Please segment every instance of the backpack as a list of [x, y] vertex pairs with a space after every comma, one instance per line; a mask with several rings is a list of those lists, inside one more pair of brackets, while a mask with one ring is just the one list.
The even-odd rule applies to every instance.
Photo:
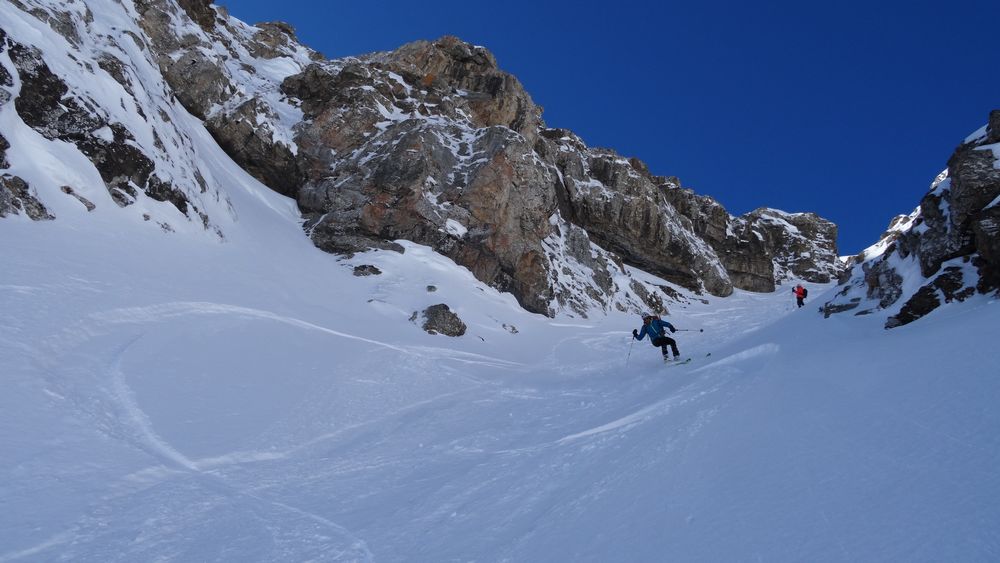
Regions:
[[808, 291], [804, 286], [802, 289], [802, 294], [803, 298], [807, 297], [808, 295]]

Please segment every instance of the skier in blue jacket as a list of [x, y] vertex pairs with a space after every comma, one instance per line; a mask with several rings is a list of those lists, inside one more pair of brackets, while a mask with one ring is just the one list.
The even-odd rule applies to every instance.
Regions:
[[671, 333], [677, 332], [675, 327], [669, 323], [650, 313], [645, 313], [642, 315], [643, 321], [643, 325], [641, 329], [632, 331], [633, 337], [637, 340], [641, 340], [648, 335], [652, 345], [661, 348], [664, 362], [668, 362], [670, 359], [668, 352], [668, 346], [672, 351], [674, 360], [678, 360], [680, 356], [675, 339], [665, 336], [665, 330], [669, 329]]

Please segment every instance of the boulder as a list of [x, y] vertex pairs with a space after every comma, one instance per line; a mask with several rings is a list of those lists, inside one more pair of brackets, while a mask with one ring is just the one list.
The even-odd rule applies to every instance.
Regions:
[[456, 337], [464, 335], [467, 329], [465, 323], [445, 304], [438, 304], [426, 308], [422, 313], [423, 321], [422, 328], [430, 334], [442, 334], [447, 336]]
[[381, 275], [381, 270], [373, 265], [365, 264], [354, 267], [353, 271], [353, 275], [359, 277], [363, 277], [375, 275]]

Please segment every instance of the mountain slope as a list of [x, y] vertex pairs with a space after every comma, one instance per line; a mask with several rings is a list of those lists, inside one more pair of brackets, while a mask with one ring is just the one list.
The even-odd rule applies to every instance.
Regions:
[[[739, 292], [731, 298], [692, 302], [669, 319], [685, 331], [677, 334], [682, 352], [695, 358], [687, 367], [665, 367], [645, 342], [629, 345], [630, 316], [610, 316], [597, 325], [525, 314], [513, 299], [475, 281], [468, 272], [424, 248], [408, 245], [404, 254], [383, 250], [342, 263], [312, 247], [294, 231], [251, 211], [261, 203], [241, 196], [232, 203], [254, 228], [224, 245], [204, 245], [198, 237], [164, 237], [137, 224], [122, 238], [84, 222], [77, 236], [25, 222], [0, 222], [7, 248], [0, 292], [8, 320], [0, 329], [0, 357], [9, 388], [0, 398], [3, 513], [0, 517], [0, 560], [440, 560], [444, 559], [717, 560], [989, 559], [997, 550], [991, 531], [1000, 524], [996, 401], [995, 354], [987, 343], [996, 303], [979, 296], [945, 312], [935, 323], [882, 331], [886, 314], [825, 320], [807, 310], [793, 310], [790, 296]], [[464, 338], [427, 335], [405, 320], [406, 313], [444, 299], [470, 326]], [[351, 265], [374, 264], [383, 274], [357, 279]]]
[[[0, 2], [0, 132], [1, 221], [0, 321], [0, 484], [0, 561], [615, 560], [941, 561], [995, 559], [1000, 521], [998, 353], [992, 343], [997, 301], [979, 293], [935, 313], [935, 321], [882, 330], [894, 310], [823, 319], [809, 308], [795, 310], [791, 294], [735, 291], [727, 299], [703, 294], [617, 261], [611, 247], [627, 248], [609, 225], [582, 227], [609, 210], [665, 210], [675, 222], [648, 223], [705, 249], [704, 260], [732, 245], [766, 250], [768, 241], [793, 248], [804, 238], [830, 237], [830, 224], [765, 208], [741, 218], [609, 151], [588, 148], [566, 131], [542, 129], [531, 149], [556, 163], [545, 172], [564, 183], [540, 245], [553, 278], [553, 318], [527, 312], [516, 297], [434, 247], [403, 240], [375, 241], [404, 251], [355, 249], [353, 256], [323, 253], [302, 231], [302, 202], [277, 193], [250, 155], [302, 155], [308, 149], [286, 129], [311, 110], [281, 97], [281, 85], [319, 60], [279, 25], [244, 26], [205, 2]], [[628, 337], [639, 321], [627, 311], [667, 298], [686, 366], [663, 366], [658, 351]], [[752, 284], [787, 275], [830, 276], [797, 253], [723, 264]], [[445, 302], [467, 326], [464, 336], [452, 338], [422, 331], [419, 312]], [[522, 143], [514, 120], [468, 141], [505, 159]], [[234, 81], [215, 98], [185, 97], [171, 81], [217, 85], [216, 56]], [[436, 138], [454, 124], [400, 120], [391, 125]], [[473, 232], [455, 208], [443, 227], [456, 241]], [[346, 60], [337, 79], [366, 79], [384, 53], [347, 72]], [[828, 302], [841, 289], [805, 281], [817, 303]], [[134, 170], [109, 165], [130, 162], [147, 163]], [[461, 104], [490, 102], [465, 95]], [[217, 123], [234, 122], [229, 137]]]
[[[696, 228], [700, 218], [679, 212], [673, 192], [681, 192], [678, 180], [653, 175], [641, 161], [587, 146], [571, 132], [546, 128], [537, 107], [515, 77], [501, 70], [491, 52], [450, 37], [412, 43], [394, 51], [330, 61], [299, 43], [290, 27], [277, 22], [248, 26], [206, 1], [142, 0], [134, 3], [20, 0], [5, 6], [10, 37], [1, 98], [12, 127], [30, 129], [56, 144], [42, 149], [95, 174], [57, 178], [28, 174], [33, 146], [28, 132], [5, 140], [0, 215], [21, 214], [47, 219], [46, 204], [71, 205], [77, 211], [111, 202], [169, 232], [185, 221], [222, 237], [233, 218], [225, 203], [227, 179], [207, 177], [180, 115], [185, 110], [202, 121], [217, 143], [245, 170], [280, 193], [295, 197], [305, 220], [305, 233], [321, 248], [344, 255], [372, 248], [396, 248], [396, 238], [425, 244], [470, 269], [478, 279], [514, 295], [526, 309], [548, 315], [567, 310], [580, 317], [618, 310], [662, 309], [675, 295], [628, 273], [627, 263], [694, 291], [727, 296], [735, 287], [770, 292], [786, 278], [790, 260], [781, 250], [789, 239], [801, 240], [795, 252], [813, 257], [794, 274], [821, 283], [836, 269], [836, 227], [814, 216], [806, 238], [789, 221], [768, 221], [769, 227], [731, 216], [715, 202], [710, 224], [726, 233], [720, 240]], [[161, 217], [136, 202], [148, 199], [171, 203], [182, 216]]]
[[854, 314], [866, 314], [876, 310], [891, 309], [894, 313], [886, 322], [886, 329], [900, 326], [922, 318], [943, 304], [967, 299], [977, 293], [996, 295], [1000, 287], [1000, 157], [1000, 109], [990, 113], [989, 123], [965, 139], [948, 161], [948, 168], [937, 177], [915, 211], [908, 216], [897, 216], [879, 241], [854, 258], [852, 268], [843, 279], [844, 287], [824, 307], [826, 314], [857, 310]]

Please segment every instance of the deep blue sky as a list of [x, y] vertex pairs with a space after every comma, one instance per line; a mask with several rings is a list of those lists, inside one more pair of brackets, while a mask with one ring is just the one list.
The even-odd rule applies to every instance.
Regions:
[[276, 20], [292, 23], [302, 41], [330, 58], [393, 49], [407, 42], [450, 34], [491, 49], [503, 69], [515, 74], [540, 106], [547, 125], [575, 130], [590, 146], [605, 146], [646, 161], [654, 174], [679, 176], [684, 185], [716, 198], [734, 215], [762, 206], [819, 213], [840, 225], [840, 253], [855, 253], [876, 240], [894, 214], [911, 212], [959, 142], [986, 122], [989, 110], [1000, 108], [1000, 1], [951, 2], [685, 2], [589, 1], [425, 2], [385, 0], [342, 2], [240, 0], [221, 4], [247, 23]]

